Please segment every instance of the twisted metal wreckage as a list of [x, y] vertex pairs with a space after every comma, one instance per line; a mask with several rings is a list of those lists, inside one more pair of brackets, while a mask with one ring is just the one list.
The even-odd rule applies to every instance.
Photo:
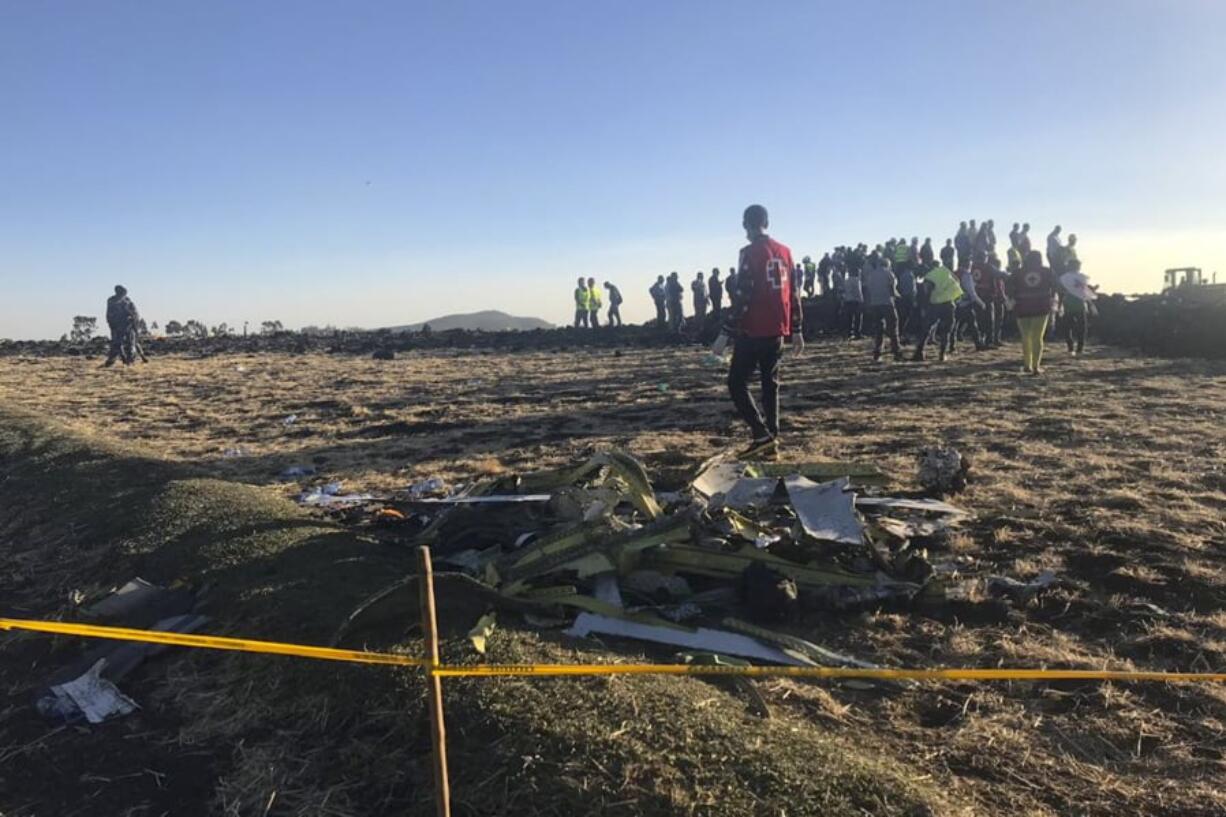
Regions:
[[[874, 666], [763, 625], [786, 624], [807, 611], [842, 612], [881, 607], [939, 603], [961, 583], [956, 564], [931, 562], [928, 551], [971, 514], [937, 499], [881, 496], [887, 476], [874, 466], [843, 463], [764, 464], [736, 462], [720, 456], [703, 464], [683, 492], [656, 493], [642, 464], [626, 453], [607, 450], [571, 467], [491, 479], [450, 495], [437, 480], [419, 487], [406, 498], [388, 501], [369, 518], [396, 526], [421, 525], [408, 543], [431, 546], [437, 564], [451, 569], [455, 592], [484, 605], [485, 611], [469, 635], [481, 653], [499, 610], [519, 612], [532, 627], [564, 627], [571, 636], [606, 635], [682, 647], [687, 661], [748, 661], [792, 665]], [[416, 603], [415, 577], [408, 577], [375, 594], [354, 611], [334, 638], [335, 645], [391, 620], [403, 622]], [[343, 509], [347, 497], [322, 502], [317, 490], [302, 498], [311, 504]]]

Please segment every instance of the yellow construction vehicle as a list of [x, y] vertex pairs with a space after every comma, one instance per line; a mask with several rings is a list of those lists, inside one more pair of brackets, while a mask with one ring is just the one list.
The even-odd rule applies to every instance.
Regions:
[[1211, 279], [1206, 277], [1201, 268], [1192, 267], [1171, 268], [1164, 271], [1164, 285], [1163, 294], [1188, 303], [1226, 304], [1226, 283], [1217, 284], [1215, 272]]

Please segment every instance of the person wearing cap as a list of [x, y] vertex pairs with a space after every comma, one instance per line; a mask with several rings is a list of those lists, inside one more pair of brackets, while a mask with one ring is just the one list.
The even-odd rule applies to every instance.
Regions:
[[623, 300], [619, 289], [614, 285], [607, 281], [603, 285], [609, 294], [609, 307], [607, 317], [607, 322], [609, 326], [622, 326], [623, 324], [620, 314], [620, 306]]
[[[751, 204], [743, 213], [742, 224], [750, 243], [741, 249], [737, 278], [737, 295], [732, 308], [728, 310], [716, 348], [718, 354], [729, 338], [733, 339], [733, 352], [727, 382], [732, 401], [737, 412], [750, 428], [751, 440], [749, 446], [737, 454], [741, 458], [772, 459], [778, 455], [779, 420], [779, 371], [785, 338], [790, 336], [796, 353], [803, 352], [803, 313], [798, 290], [791, 285], [793, 264], [790, 249], [767, 235], [769, 220], [766, 207]], [[760, 411], [749, 390], [749, 381], [755, 370], [760, 374], [762, 406]]]

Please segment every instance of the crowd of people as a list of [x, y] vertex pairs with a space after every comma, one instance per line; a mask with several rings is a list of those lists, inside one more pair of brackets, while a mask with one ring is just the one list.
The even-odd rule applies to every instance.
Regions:
[[[1002, 259], [993, 220], [967, 220], [937, 249], [930, 238], [890, 238], [870, 248], [866, 243], [838, 246], [814, 262], [809, 255], [794, 263], [789, 249], [766, 235], [767, 212], [757, 204], [746, 210], [742, 221], [751, 244], [742, 249], [739, 263], [722, 277], [720, 268], [697, 273], [689, 285], [692, 313], [687, 322], [685, 303], [686, 288], [677, 272], [659, 276], [649, 290], [660, 329], [702, 337], [719, 326], [716, 353], [733, 344], [728, 383], [733, 404], [751, 430], [752, 443], [743, 456], [769, 456], [778, 450], [778, 371], [785, 339], [803, 349], [806, 303], [828, 317], [826, 327], [855, 340], [872, 335], [872, 360], [880, 361], [886, 348], [894, 360], [926, 361], [931, 345], [942, 362], [963, 342], [978, 350], [998, 348], [1016, 337], [1021, 344], [1023, 372], [1041, 375], [1045, 340], [1060, 316], [1070, 356], [1082, 355], [1096, 291], [1081, 270], [1076, 234], [1063, 239], [1060, 225], [1048, 234], [1044, 253], [1033, 247], [1029, 223], [1013, 223]], [[598, 327], [602, 296], [593, 278], [579, 279], [575, 294], [575, 326]], [[620, 325], [621, 292], [605, 281], [610, 303], [608, 323]], [[747, 383], [756, 370], [762, 378], [762, 409], [754, 402]]]
[[994, 220], [961, 222], [956, 234], [935, 251], [931, 238], [890, 239], [870, 249], [864, 244], [837, 247], [814, 265], [798, 264], [793, 277], [809, 296], [830, 296], [849, 338], [861, 338], [867, 330], [874, 335], [874, 359], [880, 359], [883, 336], [889, 338], [895, 359], [902, 359], [901, 343], [914, 342], [913, 360], [925, 360], [929, 343], [936, 343], [939, 360], [954, 352], [959, 341], [971, 341], [977, 350], [1000, 347], [1015, 324], [1023, 346], [1023, 368], [1036, 375], [1042, 372], [1043, 339], [1061, 315], [1069, 350], [1075, 357], [1083, 352], [1094, 293], [1080, 269], [1076, 235], [1069, 234], [1067, 243], [1061, 240], [1062, 227], [1056, 226], [1047, 237], [1046, 256], [1032, 247], [1029, 224], [1013, 224], [1003, 261], [999, 253]]
[[[1083, 352], [1095, 293], [1080, 269], [1076, 234], [1062, 241], [1060, 225], [1048, 234], [1044, 254], [1033, 249], [1029, 223], [1014, 223], [1003, 260], [999, 252], [994, 220], [983, 221], [965, 220], [938, 250], [930, 238], [890, 238], [870, 248], [864, 243], [836, 247], [814, 262], [809, 255], [789, 266], [791, 287], [805, 298], [832, 302], [835, 327], [849, 339], [873, 338], [872, 359], [881, 360], [887, 342], [895, 360], [905, 360], [904, 347], [911, 349], [910, 360], [925, 361], [932, 345], [940, 361], [956, 351], [959, 343], [969, 343], [977, 350], [999, 347], [1016, 336], [1023, 342], [1025, 370], [1040, 374], [1044, 339], [1054, 330], [1060, 317], [1070, 354], [1077, 356]], [[717, 266], [708, 273], [698, 272], [689, 284], [691, 306], [687, 316], [686, 287], [677, 272], [659, 276], [649, 289], [658, 327], [678, 333], [719, 323], [726, 304], [734, 307], [740, 294], [737, 267], [728, 268], [726, 275]], [[575, 326], [598, 328], [604, 297], [594, 278], [579, 278], [575, 293]], [[621, 292], [606, 280], [602, 288], [608, 295], [607, 325], [621, 325]]]

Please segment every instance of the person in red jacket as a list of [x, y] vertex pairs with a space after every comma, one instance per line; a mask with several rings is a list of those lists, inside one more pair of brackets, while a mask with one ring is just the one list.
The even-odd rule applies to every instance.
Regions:
[[[730, 395], [737, 412], [750, 427], [752, 443], [737, 456], [768, 459], [776, 455], [779, 432], [779, 366], [785, 338], [790, 336], [797, 355], [804, 350], [803, 319], [799, 293], [793, 285], [791, 273], [793, 265], [790, 249], [767, 235], [768, 213], [762, 205], [752, 205], [744, 211], [743, 225], [750, 243], [741, 249], [736, 280], [737, 293], [724, 324], [717, 353], [730, 337], [734, 344], [728, 379]], [[759, 410], [749, 390], [749, 380], [756, 368], [761, 377], [763, 411]]]
[[1043, 371], [1041, 366], [1044, 347], [1044, 336], [1050, 314], [1052, 301], [1055, 291], [1055, 279], [1051, 270], [1043, 266], [1041, 253], [1033, 250], [1025, 256], [1022, 269], [1010, 277], [1008, 284], [1009, 294], [1014, 303], [1013, 309], [1018, 325], [1023, 347], [1023, 370], [1033, 375], [1039, 375]]

